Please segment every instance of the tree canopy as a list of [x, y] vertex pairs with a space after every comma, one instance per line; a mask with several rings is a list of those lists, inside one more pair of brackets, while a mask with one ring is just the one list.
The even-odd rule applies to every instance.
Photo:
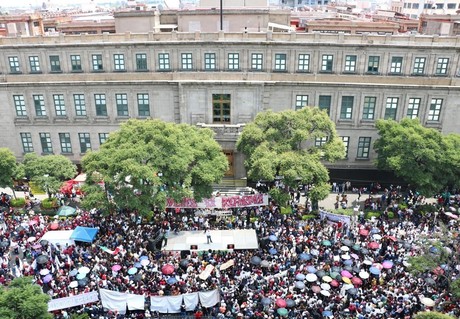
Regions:
[[[320, 200], [326, 197], [330, 189], [328, 171], [321, 161], [325, 160], [331, 162], [345, 157], [345, 149], [343, 143], [336, 133], [335, 126], [326, 113], [318, 108], [307, 107], [297, 111], [291, 110], [276, 112], [268, 111], [259, 113], [254, 120], [246, 126], [237, 142], [237, 149], [246, 156], [245, 164], [248, 176], [252, 180], [263, 180], [272, 181], [278, 176], [282, 176], [284, 185], [297, 188], [298, 183], [310, 184], [315, 185], [310, 192], [310, 197], [314, 200]], [[315, 145], [315, 141], [321, 141], [320, 145]]]
[[103, 181], [108, 195], [117, 207], [138, 211], [145, 214], [155, 207], [164, 208], [167, 197], [179, 201], [187, 197], [199, 200], [212, 196], [212, 184], [220, 181], [228, 168], [228, 162], [219, 144], [215, 141], [211, 130], [198, 128], [187, 124], [179, 124], [169, 123], [158, 120], [138, 120], [132, 119], [123, 124], [119, 130], [110, 134], [109, 138], [98, 151], [89, 152], [82, 160], [83, 167], [88, 176], [87, 182], [92, 189], [93, 194], [85, 198], [83, 204], [87, 207], [100, 207], [102, 198], [108, 198], [102, 194], [103, 188], [91, 185]]
[[455, 318], [449, 315], [433, 311], [428, 311], [426, 312], [420, 312], [416, 314], [414, 318], [417, 319], [453, 319]]
[[432, 195], [447, 186], [457, 186], [456, 176], [460, 173], [460, 137], [457, 133], [445, 136], [435, 129], [423, 127], [417, 119], [412, 119], [404, 118], [399, 123], [392, 120], [379, 120], [376, 124], [380, 137], [375, 141], [374, 148], [378, 154], [377, 161], [377, 168], [394, 171], [396, 175], [415, 187], [419, 192], [425, 195]]
[[10, 149], [6, 148], [0, 148], [0, 187], [13, 187], [13, 178], [16, 174], [17, 170], [17, 164], [16, 159], [13, 153]]
[[44, 191], [45, 191], [50, 195], [59, 191], [64, 181], [73, 178], [77, 172], [77, 167], [69, 159], [62, 155], [53, 155], [39, 156], [34, 153], [29, 153], [24, 156], [23, 167], [25, 175], [36, 184]]
[[33, 283], [31, 277], [19, 277], [21, 278], [16, 278], [6, 287], [0, 287], [0, 318], [5, 319], [51, 319], [52, 315], [48, 313], [48, 302], [51, 298], [42, 292], [41, 287]]

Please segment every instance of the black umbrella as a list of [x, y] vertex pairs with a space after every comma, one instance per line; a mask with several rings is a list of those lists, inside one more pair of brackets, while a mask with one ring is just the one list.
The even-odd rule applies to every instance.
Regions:
[[139, 273], [137, 274], [133, 277], [133, 280], [134, 282], [138, 282], [142, 280], [142, 274]]
[[430, 277], [426, 277], [428, 278], [425, 278], [425, 282], [429, 285], [434, 286], [432, 285], [436, 285], [436, 283], [434, 279]]
[[17, 232], [20, 232], [25, 230], [26, 229], [22, 226], [18, 226], [16, 229]]
[[184, 259], [180, 261], [180, 266], [184, 268], [188, 267], [189, 263], [189, 261], [185, 259]]
[[288, 308], [292, 308], [296, 306], [296, 305], [295, 301], [291, 299], [287, 299], [286, 302], [286, 307]]
[[320, 270], [316, 272], [317, 277], [320, 278], [324, 277], [326, 274], [327, 273], [323, 270]]
[[251, 259], [251, 264], [256, 265], [260, 265], [260, 264], [262, 260], [261, 258], [257, 256], [253, 256]]
[[88, 283], [88, 278], [85, 278], [78, 280], [78, 285], [79, 287], [83, 287], [87, 285]]
[[47, 255], [39, 255], [36, 260], [38, 264], [44, 264], [48, 262], [49, 258]]
[[348, 294], [352, 295], [356, 295], [358, 293], [358, 289], [354, 288], [350, 288], [352, 289], [348, 289], [347, 292]]
[[342, 241], [343, 245], [348, 246], [349, 246], [349, 247], [353, 245], [353, 242], [352, 241], [348, 239], [345, 239]]
[[41, 240], [40, 243], [43, 247], [44, 246], [48, 245], [48, 241], [46, 240]]

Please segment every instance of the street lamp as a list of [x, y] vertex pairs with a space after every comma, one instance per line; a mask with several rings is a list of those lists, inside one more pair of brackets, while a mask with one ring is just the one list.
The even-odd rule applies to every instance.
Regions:
[[45, 189], [47, 194], [49, 198], [51, 197], [49, 191], [49, 187], [48, 182], [49, 174], [44, 174], [43, 176], [45, 179]]

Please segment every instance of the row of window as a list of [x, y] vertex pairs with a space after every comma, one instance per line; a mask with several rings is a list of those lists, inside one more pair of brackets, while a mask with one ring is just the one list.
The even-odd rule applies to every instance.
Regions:
[[[457, 3], [446, 3], [448, 4], [440, 3], [434, 3], [436, 4], [430, 3], [426, 3], [424, 4], [423, 5], [424, 9], [456, 9], [458, 5], [459, 10], [460, 8], [460, 4], [457, 5]], [[411, 9], [419, 9], [420, 5], [419, 3], [404, 3], [404, 8]]]
[[[46, 132], [38, 133], [41, 147], [42, 154], [53, 154], [54, 151], [52, 143], [51, 134]], [[70, 133], [58, 133], [60, 145], [60, 150], [62, 154], [72, 154], [73, 152], [71, 137]], [[34, 146], [32, 136], [32, 134], [28, 132], [24, 132], [20, 133], [20, 137], [24, 153], [29, 153], [34, 152]], [[78, 138], [80, 149], [80, 153], [83, 154], [92, 149], [90, 133], [78, 133]], [[109, 133], [98, 133], [99, 141], [100, 146], [107, 140]]]
[[[376, 113], [377, 97], [371, 96], [365, 96], [363, 102], [362, 120], [374, 120], [377, 118]], [[341, 120], [351, 120], [353, 117], [354, 102], [355, 96], [342, 96], [339, 118]], [[400, 97], [387, 97], [385, 103], [384, 119], [389, 119], [396, 120], [397, 113], [400, 102]], [[428, 121], [436, 122], [440, 121], [441, 111], [443, 103], [443, 99], [439, 98], [432, 98], [429, 106], [427, 118]], [[410, 118], [417, 118], [420, 116], [419, 112], [421, 108], [422, 98], [409, 98], [407, 108], [406, 116]], [[320, 109], [326, 110], [327, 113], [330, 114], [332, 97], [329, 95], [320, 95], [318, 101], [318, 105]], [[295, 108], [300, 109], [309, 105], [308, 100], [308, 95], [296, 95], [296, 103]]]
[[[434, 70], [427, 70], [428, 59], [425, 55], [412, 58], [411, 69], [411, 75], [423, 75], [432, 74], [440, 76], [448, 75], [449, 62], [451, 60], [447, 57], [436, 57]], [[382, 74], [382, 57], [378, 55], [369, 55], [364, 70], [359, 70], [358, 55], [346, 55], [343, 64], [343, 73], [355, 73], [362, 72], [372, 74]], [[275, 53], [272, 67], [274, 72], [288, 72], [288, 53]], [[332, 73], [338, 71], [334, 69], [334, 54], [321, 54], [318, 72]], [[404, 58], [400, 56], [392, 56], [389, 62], [388, 75], [400, 75], [404, 73]], [[312, 72], [310, 54], [297, 54], [296, 67], [296, 72]], [[218, 71], [217, 53], [204, 53], [202, 69], [206, 71]], [[242, 67], [240, 53], [227, 53], [226, 68], [229, 71], [240, 71]], [[264, 58], [263, 53], [251, 53], [249, 71], [265, 71]], [[196, 70], [195, 62], [191, 53], [181, 53], [179, 63], [181, 71], [191, 71]], [[170, 53], [158, 53], [156, 64], [158, 71], [172, 71]], [[112, 72], [128, 71], [125, 54], [113, 54]], [[149, 71], [149, 65], [146, 53], [137, 53], [135, 57], [135, 71]], [[103, 72], [105, 68], [102, 54], [92, 54], [91, 59], [91, 72]], [[70, 55], [70, 71], [75, 72], [84, 72], [81, 55]], [[8, 56], [9, 73], [22, 73], [22, 68], [18, 56]], [[49, 55], [49, 72], [62, 72], [60, 56], [56, 55]], [[29, 56], [29, 73], [41, 73], [42, 69], [39, 56]]]
[[[369, 157], [371, 145], [371, 137], [359, 137], [358, 140], [356, 159], [368, 159]], [[350, 141], [350, 137], [348, 136], [341, 136], [341, 138], [345, 148], [345, 155], [347, 159], [348, 157]], [[316, 138], [315, 141], [315, 146], [317, 147], [321, 147], [328, 141], [328, 137], [326, 136], [327, 137]]]

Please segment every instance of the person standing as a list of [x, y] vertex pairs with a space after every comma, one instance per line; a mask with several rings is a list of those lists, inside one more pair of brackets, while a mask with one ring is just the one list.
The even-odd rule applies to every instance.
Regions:
[[207, 240], [207, 244], [212, 243], [213, 243], [213, 242], [211, 238], [211, 234], [209, 229], [208, 227], [205, 231], [206, 236]]

